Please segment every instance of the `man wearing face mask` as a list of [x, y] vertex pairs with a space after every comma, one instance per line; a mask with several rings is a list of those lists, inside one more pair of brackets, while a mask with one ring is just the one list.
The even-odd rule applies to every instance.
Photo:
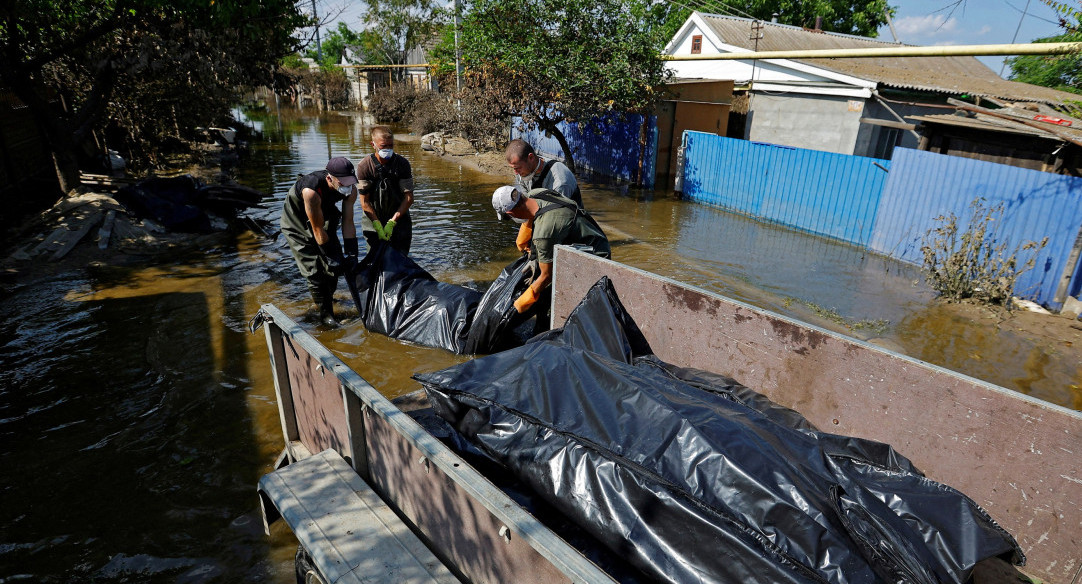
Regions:
[[359, 195], [363, 213], [362, 230], [370, 247], [375, 246], [379, 240], [386, 241], [404, 255], [408, 255], [412, 239], [412, 223], [409, 211], [414, 199], [414, 183], [410, 164], [405, 158], [393, 152], [394, 138], [390, 129], [384, 126], [376, 126], [371, 131], [371, 142], [375, 152], [358, 163]]
[[537, 156], [532, 146], [523, 140], [515, 139], [510, 142], [505, 150], [505, 158], [515, 174], [515, 184], [520, 185], [528, 192], [536, 188], [544, 188], [553, 190], [563, 196], [572, 200], [581, 208], [585, 209], [582, 199], [580, 190], [575, 177], [568, 167], [561, 162], [553, 160], [547, 161]]
[[[358, 196], [356, 187], [357, 181], [353, 163], [346, 157], [335, 157], [328, 162], [325, 169], [302, 175], [290, 189], [284, 203], [280, 224], [294, 258], [309, 290], [324, 325], [333, 326], [337, 324], [333, 311], [333, 294], [337, 288], [338, 276], [348, 272], [357, 262], [358, 246], [353, 208]], [[341, 227], [345, 254], [337, 236], [339, 223]]]
[[531, 233], [529, 247], [538, 264], [539, 271], [523, 294], [514, 303], [515, 310], [522, 315], [533, 307], [538, 316], [535, 333], [542, 332], [548, 328], [551, 305], [551, 284], [554, 249], [556, 245], [582, 244], [590, 247], [591, 253], [606, 258], [611, 258], [610, 245], [603, 231], [594, 219], [571, 200], [550, 189], [538, 188], [528, 192], [520, 185], [497, 188], [492, 197], [492, 205], [497, 212], [508, 216], [529, 228]]

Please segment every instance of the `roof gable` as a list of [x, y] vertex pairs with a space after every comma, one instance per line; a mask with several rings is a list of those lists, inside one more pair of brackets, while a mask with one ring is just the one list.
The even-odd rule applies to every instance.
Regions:
[[[883, 87], [934, 92], [954, 95], [965, 94], [1000, 98], [1016, 101], [1034, 101], [1058, 104], [1081, 97], [1053, 89], [1005, 80], [974, 57], [879, 57], [875, 58], [842, 58], [791, 60], [787, 62], [877, 83]], [[810, 30], [771, 22], [759, 21], [762, 28], [757, 44], [752, 37], [753, 19], [694, 12], [680, 32], [691, 25], [700, 27], [715, 43], [745, 50], [771, 51], [878, 48], [909, 46], [865, 37], [836, 33]], [[769, 60], [778, 64], [784, 60]]]

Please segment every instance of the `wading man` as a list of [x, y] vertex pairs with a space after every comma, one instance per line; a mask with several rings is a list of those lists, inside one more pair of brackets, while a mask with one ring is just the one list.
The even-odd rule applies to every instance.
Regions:
[[546, 161], [538, 156], [530, 144], [520, 139], [515, 139], [510, 142], [505, 150], [505, 158], [515, 174], [515, 184], [520, 185], [528, 192], [536, 188], [543, 188], [555, 191], [559, 194], [574, 201], [580, 208], [584, 208], [580, 190], [575, 177], [568, 167], [561, 162], [553, 160]]
[[[520, 250], [528, 249], [537, 263], [537, 271], [527, 289], [514, 303], [515, 310], [522, 315], [533, 308], [537, 316], [535, 334], [548, 329], [551, 304], [551, 289], [554, 246], [579, 244], [589, 247], [586, 251], [605, 258], [611, 257], [610, 245], [603, 231], [593, 218], [571, 200], [550, 189], [541, 188], [526, 192], [520, 185], [499, 187], [493, 194], [492, 203], [495, 210], [512, 218], [523, 225], [520, 231]], [[527, 234], [527, 241], [522, 241], [523, 233]]]
[[[330, 327], [337, 324], [333, 311], [333, 295], [337, 287], [338, 277], [356, 263], [358, 244], [353, 208], [358, 196], [356, 188], [357, 180], [353, 163], [346, 157], [331, 158], [324, 169], [301, 176], [287, 193], [281, 218], [281, 228], [318, 311], [322, 323]], [[337, 233], [340, 223], [344, 245], [339, 243]]]
[[371, 142], [375, 152], [358, 163], [359, 193], [362, 211], [362, 231], [369, 246], [374, 247], [380, 240], [389, 242], [391, 246], [405, 255], [409, 254], [412, 238], [412, 223], [409, 211], [414, 199], [414, 183], [410, 163], [402, 156], [393, 152], [394, 138], [390, 129], [384, 126], [375, 126], [371, 132]]

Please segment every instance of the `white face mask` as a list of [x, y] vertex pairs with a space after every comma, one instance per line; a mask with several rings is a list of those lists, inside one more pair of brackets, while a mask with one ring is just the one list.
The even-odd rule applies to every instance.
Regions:
[[378, 150], [378, 154], [381, 159], [390, 159], [393, 154], [393, 148], [386, 148]]
[[526, 223], [526, 219], [515, 217], [508, 215], [506, 216], [510, 217], [515, 223], [520, 224]]
[[352, 186], [341, 186], [337, 189], [340, 194], [341, 194], [345, 196], [349, 196], [350, 195], [352, 190]]

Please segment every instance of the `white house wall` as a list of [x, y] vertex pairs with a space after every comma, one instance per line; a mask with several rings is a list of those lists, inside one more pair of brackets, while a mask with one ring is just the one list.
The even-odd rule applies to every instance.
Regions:
[[755, 93], [751, 99], [751, 111], [748, 122], [748, 140], [853, 155], [861, 125], [860, 120], [866, 100], [840, 97], [797, 94], [774, 95]]

